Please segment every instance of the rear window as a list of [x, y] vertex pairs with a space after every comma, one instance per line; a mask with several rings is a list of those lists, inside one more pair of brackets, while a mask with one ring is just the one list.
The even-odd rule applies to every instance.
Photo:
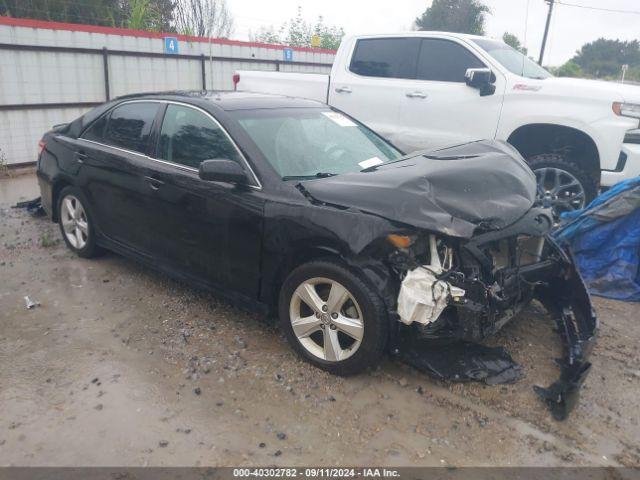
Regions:
[[157, 103], [133, 102], [116, 107], [111, 113], [104, 132], [102, 143], [141, 153], [146, 152], [153, 121], [161, 104]]
[[82, 136], [84, 139], [96, 142], [104, 142], [104, 133], [108, 119], [109, 115], [105, 114], [98, 119], [86, 130]]
[[350, 65], [350, 70], [358, 75], [374, 77], [395, 78], [401, 78], [410, 79], [415, 78], [417, 56], [420, 43], [420, 38], [378, 38], [358, 40]]

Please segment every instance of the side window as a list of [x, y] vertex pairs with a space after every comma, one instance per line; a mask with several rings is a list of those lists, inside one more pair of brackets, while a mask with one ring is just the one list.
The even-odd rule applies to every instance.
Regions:
[[418, 57], [417, 78], [423, 80], [455, 82], [464, 82], [467, 68], [482, 68], [486, 66], [474, 55], [464, 47], [454, 42], [448, 40], [434, 39], [423, 39]]
[[366, 39], [358, 40], [350, 65], [350, 70], [354, 73], [365, 76], [378, 77], [414, 79], [415, 75], [417, 58], [420, 42], [420, 38], [378, 38], [376, 39]]
[[109, 115], [108, 113], [102, 116], [98, 119], [87, 129], [85, 131], [82, 136], [84, 139], [97, 142], [104, 142], [104, 133]]
[[104, 136], [104, 143], [136, 152], [145, 153], [151, 131], [153, 121], [158, 111], [160, 104], [158, 103], [133, 102], [116, 107], [112, 112], [109, 119]]
[[202, 161], [212, 159], [225, 159], [239, 161], [239, 155], [235, 147], [217, 124], [205, 114], [193, 108], [170, 104], [167, 108], [164, 118], [159, 143], [158, 158], [197, 169]]

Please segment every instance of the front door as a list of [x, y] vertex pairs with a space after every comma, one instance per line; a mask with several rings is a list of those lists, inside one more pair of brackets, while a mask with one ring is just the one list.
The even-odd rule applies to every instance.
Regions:
[[494, 139], [500, 116], [505, 85], [505, 80], [501, 73], [496, 73], [495, 93], [481, 97], [479, 90], [465, 84], [465, 74], [468, 68], [487, 68], [487, 66], [470, 51], [466, 45], [447, 39], [423, 38], [419, 49], [416, 76], [402, 101], [402, 115], [399, 122], [403, 135], [402, 143], [407, 151], [423, 149], [436, 149], [482, 139]]
[[202, 161], [210, 159], [229, 159], [243, 164], [244, 160], [238, 150], [222, 128], [212, 116], [197, 108], [180, 104], [169, 104], [166, 109], [154, 160], [150, 160], [145, 177], [151, 188], [149, 209], [152, 220], [150, 234], [156, 238], [158, 255], [175, 269], [224, 289], [228, 289], [252, 298], [257, 298], [259, 283], [259, 270], [261, 250], [263, 204], [262, 194], [252, 179], [245, 185], [203, 181], [198, 176], [198, 166]]

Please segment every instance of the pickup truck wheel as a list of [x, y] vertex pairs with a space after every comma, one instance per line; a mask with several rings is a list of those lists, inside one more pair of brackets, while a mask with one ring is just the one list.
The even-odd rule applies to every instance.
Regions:
[[559, 218], [562, 213], [582, 209], [597, 196], [597, 184], [588, 173], [574, 163], [557, 154], [541, 154], [529, 158], [528, 163], [536, 176], [537, 186], [537, 205], [552, 207], [554, 218]]
[[333, 374], [344, 376], [358, 373], [377, 363], [381, 358], [387, 343], [389, 325], [385, 307], [379, 295], [345, 266], [331, 261], [312, 261], [297, 268], [287, 277], [280, 292], [279, 311], [282, 328], [290, 344], [299, 355], [312, 364]]

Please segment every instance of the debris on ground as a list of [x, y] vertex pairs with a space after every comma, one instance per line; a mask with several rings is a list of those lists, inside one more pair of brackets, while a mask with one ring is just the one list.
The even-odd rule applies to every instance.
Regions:
[[33, 301], [29, 296], [25, 296], [24, 299], [26, 304], [26, 308], [28, 309], [32, 309], [40, 305], [40, 303], [36, 301]]
[[45, 216], [46, 213], [42, 206], [41, 201], [41, 197], [38, 197], [31, 200], [18, 202], [15, 204], [13, 208], [23, 208], [27, 210], [31, 215], [36, 216]]
[[504, 347], [491, 347], [469, 342], [448, 343], [424, 340], [414, 342], [402, 355], [403, 360], [419, 370], [424, 371], [442, 380], [469, 381], [478, 381], [491, 385], [515, 382], [524, 376], [521, 366], [516, 363]]

